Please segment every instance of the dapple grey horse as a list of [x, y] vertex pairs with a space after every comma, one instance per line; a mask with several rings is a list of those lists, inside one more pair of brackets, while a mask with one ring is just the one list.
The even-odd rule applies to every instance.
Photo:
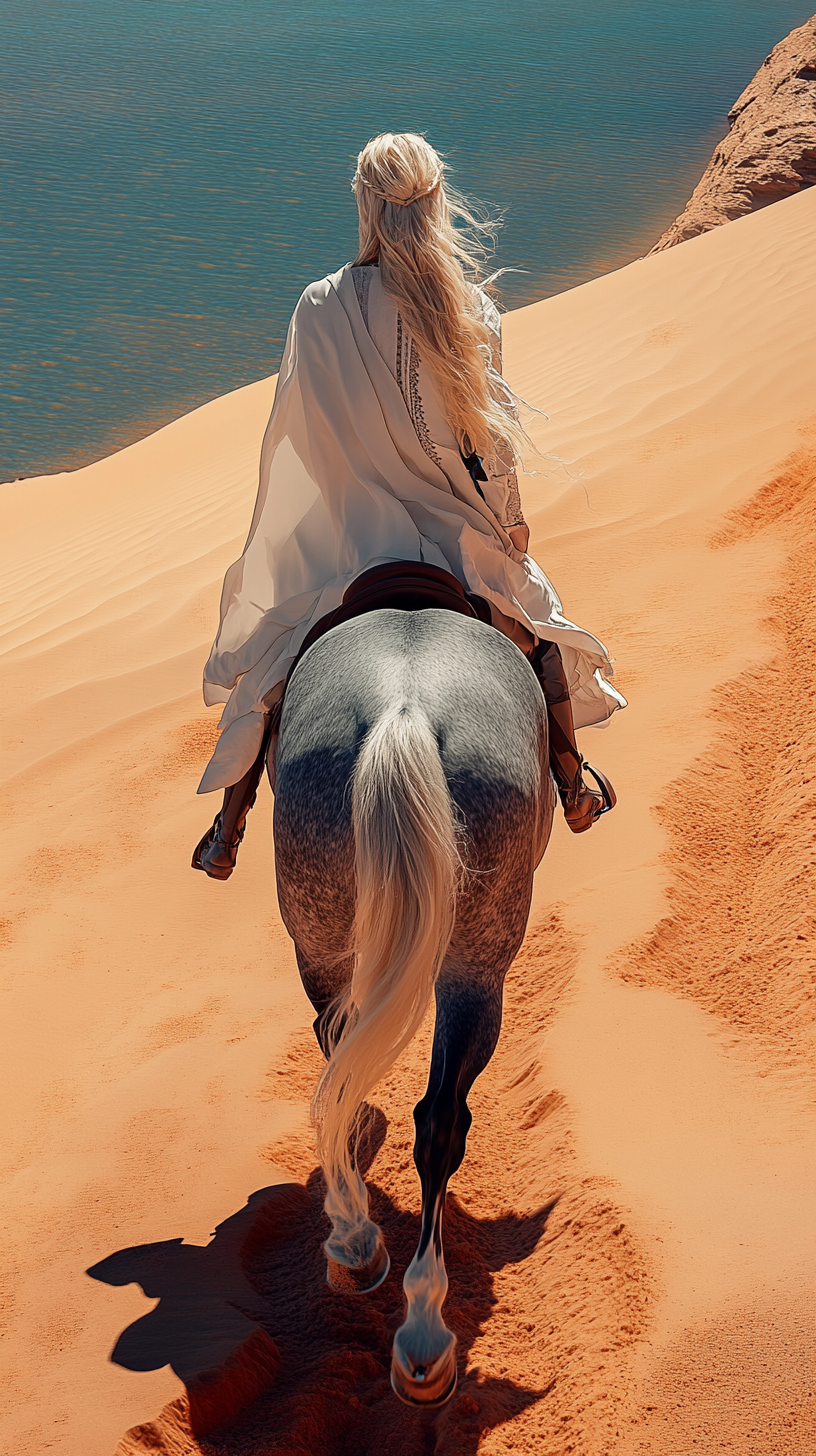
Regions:
[[447, 1287], [442, 1245], [442, 1215], [448, 1180], [462, 1162], [471, 1118], [467, 1095], [494, 1052], [501, 1031], [503, 980], [525, 934], [534, 874], [550, 836], [556, 795], [548, 764], [547, 717], [542, 691], [522, 652], [490, 625], [434, 608], [416, 611], [382, 609], [335, 627], [309, 649], [292, 675], [285, 698], [274, 763], [276, 875], [282, 916], [294, 943], [303, 985], [317, 1013], [314, 1029], [327, 1060], [313, 1102], [331, 1229], [326, 1245], [329, 1285], [340, 1291], [364, 1293], [385, 1279], [390, 1263], [379, 1228], [368, 1217], [368, 1194], [356, 1166], [355, 1150], [364, 1100], [414, 1036], [435, 993], [436, 1017], [428, 1089], [415, 1109], [415, 1161], [422, 1189], [421, 1233], [416, 1253], [404, 1279], [407, 1315], [394, 1340], [391, 1380], [396, 1393], [409, 1404], [441, 1405], [457, 1384], [455, 1337], [441, 1319]]

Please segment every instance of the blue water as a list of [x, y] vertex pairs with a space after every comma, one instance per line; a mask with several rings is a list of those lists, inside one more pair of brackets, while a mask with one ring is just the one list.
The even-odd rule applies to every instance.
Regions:
[[505, 302], [511, 307], [568, 287], [644, 252], [685, 202], [725, 126], [725, 113], [773, 44], [808, 16], [812, 4], [785, 0], [635, 0], [469, 0], [383, 0], [376, 6], [324, 0], [220, 0], [6, 0], [0, 80], [5, 123], [2, 225], [7, 235], [1, 320], [6, 334], [1, 479], [76, 466], [103, 455], [206, 400], [275, 370], [292, 306], [306, 282], [340, 266], [355, 251], [355, 209], [348, 185], [356, 152], [369, 136], [382, 130], [422, 130], [449, 156], [458, 186], [506, 213], [497, 262], [528, 270], [505, 278]]

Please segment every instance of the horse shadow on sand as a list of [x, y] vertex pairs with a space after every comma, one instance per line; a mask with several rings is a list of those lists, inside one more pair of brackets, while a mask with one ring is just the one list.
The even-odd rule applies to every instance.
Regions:
[[[389, 1388], [392, 1337], [404, 1317], [401, 1281], [419, 1237], [419, 1215], [402, 1210], [375, 1184], [369, 1185], [372, 1216], [381, 1226], [392, 1258], [392, 1272], [381, 1287], [366, 1296], [342, 1297], [327, 1288], [322, 1244], [328, 1232], [320, 1170], [316, 1168], [305, 1184], [289, 1183], [256, 1190], [243, 1208], [218, 1225], [208, 1246], [187, 1245], [181, 1238], [119, 1250], [86, 1271], [93, 1279], [119, 1287], [135, 1281], [158, 1306], [123, 1330], [110, 1356], [113, 1362], [135, 1372], [170, 1366], [186, 1387], [188, 1404], [183, 1416], [193, 1438], [206, 1437], [206, 1450], [214, 1456], [253, 1452], [291, 1456], [380, 1456], [384, 1452], [476, 1454], [483, 1432], [506, 1422], [549, 1393], [465, 1369], [470, 1348], [489, 1320], [494, 1303], [493, 1274], [530, 1256], [541, 1238], [553, 1202], [529, 1215], [506, 1214], [494, 1219], [475, 1219], [449, 1194], [445, 1214], [445, 1252], [450, 1285], [445, 1315], [458, 1340], [459, 1387], [449, 1405], [429, 1412], [404, 1406]], [[373, 1108], [359, 1166], [365, 1175], [384, 1140], [388, 1122]], [[162, 1421], [131, 1431], [127, 1450], [154, 1449]]]

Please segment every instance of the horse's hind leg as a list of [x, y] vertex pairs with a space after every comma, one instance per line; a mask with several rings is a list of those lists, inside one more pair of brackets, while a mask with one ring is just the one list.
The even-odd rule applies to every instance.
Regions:
[[[367, 1293], [378, 1287], [389, 1274], [390, 1260], [380, 1229], [369, 1217], [368, 1191], [358, 1167], [355, 1148], [352, 1157], [352, 1183], [328, 1183], [324, 1207], [332, 1223], [332, 1231], [324, 1245], [327, 1261], [327, 1282], [335, 1292], [345, 1294]], [[330, 960], [328, 966], [306, 953], [300, 944], [296, 943], [295, 950], [304, 988], [317, 1013], [313, 1026], [322, 1054], [328, 1059], [331, 1049], [327, 1032], [328, 1017], [337, 994], [351, 978], [352, 958]]]
[[443, 972], [437, 987], [437, 1015], [428, 1091], [415, 1109], [416, 1138], [414, 1156], [422, 1187], [422, 1223], [418, 1248], [404, 1279], [408, 1315], [394, 1339], [391, 1380], [395, 1393], [410, 1404], [439, 1405], [451, 1397], [456, 1385], [456, 1338], [443, 1322], [441, 1311], [448, 1289], [442, 1246], [442, 1216], [448, 1180], [463, 1162], [467, 1133], [473, 1120], [466, 1099], [475, 1079], [484, 1070], [496, 1046], [501, 1026], [503, 971], [480, 985]]

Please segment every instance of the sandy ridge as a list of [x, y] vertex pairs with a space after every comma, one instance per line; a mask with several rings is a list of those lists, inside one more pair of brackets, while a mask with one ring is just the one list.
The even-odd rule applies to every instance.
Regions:
[[[799, 941], [801, 888], [776, 873], [798, 854], [810, 807], [788, 739], [801, 737], [809, 713], [793, 566], [810, 544], [811, 482], [798, 467], [813, 443], [816, 192], [811, 191], [507, 319], [507, 362], [515, 385], [550, 415], [541, 438], [556, 457], [524, 490], [536, 553], [561, 589], [568, 609], [611, 643], [631, 706], [609, 732], [584, 739], [621, 789], [620, 809], [580, 842], [558, 827], [538, 879], [528, 944], [512, 975], [504, 1044], [478, 1089], [475, 1127], [449, 1222], [454, 1307], [470, 1372], [461, 1403], [422, 1433], [423, 1449], [677, 1452], [675, 1436], [753, 1455], [756, 1423], [774, 1433], [768, 1452], [808, 1452], [807, 1372], [783, 1353], [803, 1326], [802, 1294], [813, 1267], [812, 1111], [802, 990], [813, 938]], [[208, 806], [192, 793], [215, 728], [197, 693], [223, 571], [247, 525], [270, 384], [231, 395], [89, 470], [0, 491], [13, 564], [37, 578], [38, 603], [22, 597], [3, 671], [9, 733], [3, 794], [16, 833], [7, 839], [5, 975], [8, 1235], [3, 1246], [17, 1294], [2, 1440], [18, 1456], [45, 1451], [111, 1456], [129, 1429], [146, 1428], [123, 1449], [211, 1450], [214, 1437], [192, 1435], [189, 1400], [162, 1346], [133, 1370], [106, 1359], [120, 1335], [164, 1302], [150, 1283], [91, 1281], [83, 1271], [131, 1249], [183, 1239], [185, 1265], [249, 1283], [259, 1301], [245, 1315], [278, 1349], [280, 1383], [218, 1436], [219, 1452], [280, 1450], [308, 1413], [297, 1395], [328, 1395], [355, 1450], [370, 1429], [384, 1451], [402, 1449], [393, 1409], [377, 1395], [398, 1303], [386, 1295], [359, 1314], [328, 1308], [315, 1265], [320, 1238], [305, 1111], [314, 1067], [307, 1008], [273, 899], [268, 792], [257, 807], [235, 879], [215, 887], [186, 868]], [[710, 710], [750, 672], [795, 682], [788, 736], [756, 768], [757, 794], [729, 844], [755, 866], [752, 920], [738, 949], [756, 950], [766, 902], [780, 907], [761, 969], [775, 995], [758, 996], [750, 962], [726, 957], [713, 997], [697, 900], [711, 882], [710, 922], [719, 933], [729, 872], [708, 832], [711, 789], [672, 789], [714, 762], [739, 803], [743, 724]], [[398, 1262], [407, 1258], [417, 1216], [406, 1120], [423, 1075], [422, 1043], [377, 1098], [391, 1126], [371, 1168]], [[308, 1190], [296, 1256], [272, 1220], [282, 1183]], [[698, 1351], [720, 1350], [713, 1401]], [[180, 1285], [184, 1300], [202, 1296], [197, 1273]], [[215, 1364], [183, 1364], [188, 1387]], [[681, 809], [692, 803], [697, 829], [684, 837]], [[701, 937], [691, 957], [681, 941], [690, 926]], [[760, 1327], [772, 1341], [750, 1364]], [[760, 802], [762, 845], [750, 851]], [[206, 1338], [220, 1338], [211, 1304]]]
[[[707, 751], [671, 789], [660, 811], [672, 839], [668, 857], [673, 869], [669, 916], [635, 949], [621, 973], [632, 984], [674, 986], [756, 1041], [770, 1065], [816, 1067], [816, 877], [816, 675], [812, 661], [816, 629], [816, 592], [809, 563], [816, 522], [816, 422], [816, 417], [801, 427], [808, 444], [798, 447], [748, 504], [729, 514], [711, 542], [716, 551], [771, 532], [788, 547], [778, 587], [767, 600], [770, 657], [718, 688], [711, 711], [717, 731]], [[736, 799], [733, 815], [727, 801], [732, 794]]]

